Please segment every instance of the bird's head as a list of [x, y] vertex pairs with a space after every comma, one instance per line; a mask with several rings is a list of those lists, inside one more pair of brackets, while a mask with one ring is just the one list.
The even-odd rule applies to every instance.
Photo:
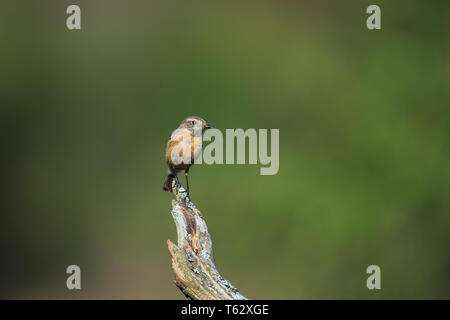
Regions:
[[199, 117], [195, 116], [192, 116], [185, 119], [180, 123], [179, 128], [185, 128], [193, 132], [194, 132], [194, 129], [201, 129], [202, 132], [213, 127], [207, 124], [205, 120]]

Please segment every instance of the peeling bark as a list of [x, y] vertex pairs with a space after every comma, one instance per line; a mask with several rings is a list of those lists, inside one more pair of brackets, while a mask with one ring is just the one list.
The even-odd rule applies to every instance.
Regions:
[[200, 212], [189, 199], [186, 199], [186, 192], [182, 187], [178, 188], [174, 186], [173, 191], [176, 196], [176, 200], [172, 200], [172, 215], [176, 226], [178, 238], [177, 245], [169, 240], [167, 241], [169, 250], [172, 256], [172, 265], [175, 275], [174, 283], [184, 294], [187, 297], [194, 300], [247, 300], [231, 283], [224, 279], [219, 272], [215, 263], [211, 238], [205, 220]]

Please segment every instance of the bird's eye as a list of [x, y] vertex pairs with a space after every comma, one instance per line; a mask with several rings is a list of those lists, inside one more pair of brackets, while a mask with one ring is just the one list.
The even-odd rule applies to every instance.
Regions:
[[194, 124], [195, 126], [195, 121], [191, 121], [193, 126]]

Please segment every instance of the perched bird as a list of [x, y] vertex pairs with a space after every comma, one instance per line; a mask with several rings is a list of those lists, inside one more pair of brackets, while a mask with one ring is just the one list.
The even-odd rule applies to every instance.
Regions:
[[163, 191], [172, 192], [172, 184], [175, 179], [177, 186], [181, 186], [177, 176], [180, 171], [184, 170], [186, 179], [186, 191], [188, 199], [189, 197], [189, 190], [188, 173], [191, 166], [201, 153], [202, 147], [202, 132], [207, 129], [212, 128], [201, 117], [192, 116], [183, 120], [178, 127], [172, 134], [167, 144], [165, 156], [166, 162], [168, 166], [168, 175], [163, 187]]

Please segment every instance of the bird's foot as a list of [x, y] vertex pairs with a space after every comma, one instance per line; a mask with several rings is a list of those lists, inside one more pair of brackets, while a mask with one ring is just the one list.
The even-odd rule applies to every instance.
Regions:
[[186, 190], [182, 188], [181, 189], [181, 199], [185, 204], [189, 204], [191, 201], [190, 195], [188, 190]]
[[174, 180], [175, 184], [175, 188], [178, 189], [182, 188], [182, 186], [177, 176], [176, 175]]

